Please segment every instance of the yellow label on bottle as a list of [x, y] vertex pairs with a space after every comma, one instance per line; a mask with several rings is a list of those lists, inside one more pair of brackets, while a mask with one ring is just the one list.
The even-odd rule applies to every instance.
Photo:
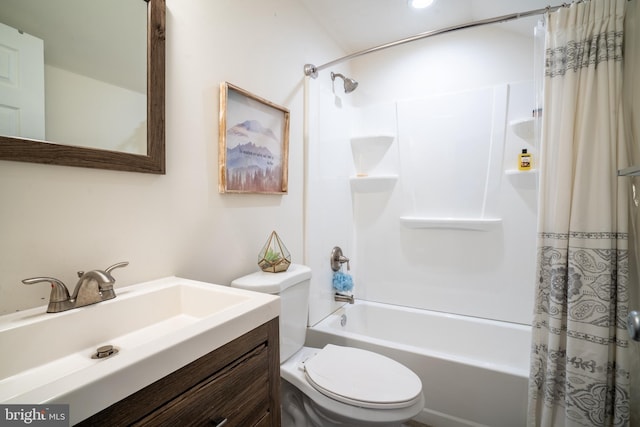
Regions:
[[530, 170], [532, 165], [531, 164], [531, 154], [527, 153], [521, 153], [523, 154], [519, 154], [519, 160], [518, 169], [521, 170]]

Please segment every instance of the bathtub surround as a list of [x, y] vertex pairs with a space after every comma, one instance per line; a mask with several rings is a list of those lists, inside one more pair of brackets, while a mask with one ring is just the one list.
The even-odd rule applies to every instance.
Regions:
[[547, 56], [545, 74], [544, 119], [541, 164], [537, 283], [532, 345], [528, 426], [553, 425], [628, 426], [630, 422], [630, 382], [629, 337], [625, 328], [629, 302], [628, 281], [628, 180], [617, 178], [617, 170], [627, 166], [627, 147], [621, 125], [622, 53], [626, 0], [601, 0], [577, 3], [551, 14], [547, 23]]
[[[413, 221], [410, 227], [419, 229], [472, 230], [475, 224], [477, 230], [491, 233], [501, 224], [501, 213], [497, 203], [503, 171], [503, 157], [509, 92], [509, 85], [497, 85], [478, 89], [396, 101], [396, 108], [400, 162], [399, 167], [403, 192], [401, 224], [406, 227], [405, 219], [410, 217]], [[438, 181], [442, 176], [448, 176], [447, 185], [429, 185]], [[481, 228], [482, 223], [489, 228]]]
[[[331, 291], [332, 272], [327, 263], [328, 249], [338, 244], [350, 257], [356, 299], [526, 324], [531, 320], [535, 250], [536, 175], [506, 175], [506, 169], [514, 169], [523, 145], [535, 152], [535, 143], [521, 139], [508, 124], [513, 121], [530, 117], [535, 106], [532, 65], [533, 38], [507, 33], [498, 26], [474, 29], [449, 34], [367, 56], [319, 73], [318, 79], [308, 79], [308, 123], [307, 258], [313, 270], [309, 320], [314, 326], [341, 305], [325, 299]], [[522, 340], [520, 361], [524, 365], [519, 374], [495, 374], [460, 364], [452, 355], [414, 359], [401, 351], [404, 345], [394, 340], [387, 342], [387, 355], [416, 369], [425, 384], [447, 384], [451, 387], [441, 394], [431, 390], [423, 412], [415, 419], [426, 424], [459, 426], [500, 425], [491, 415], [508, 406], [511, 425], [525, 424], [529, 339]], [[429, 203], [428, 186], [456, 200], [455, 213], [500, 218], [498, 226], [487, 231], [440, 229], [411, 229], [401, 223], [401, 217], [410, 213], [446, 216], [452, 213], [434, 210], [448, 207]], [[375, 165], [363, 165], [354, 154], [354, 145], [385, 139]], [[329, 71], [345, 73], [359, 81], [358, 90], [348, 95], [331, 87]], [[433, 330], [450, 337], [465, 337], [464, 329], [440, 328], [408, 322], [403, 331]], [[455, 408], [456, 396], [469, 392], [486, 398], [481, 405]], [[439, 116], [437, 108], [422, 108], [434, 104], [445, 107], [452, 114]], [[441, 372], [455, 372], [456, 381], [446, 381], [446, 374], [433, 381]], [[472, 162], [469, 170], [455, 163], [456, 156], [466, 156], [460, 162]], [[353, 184], [371, 181], [370, 193]], [[462, 134], [472, 146], [468, 151], [457, 138]], [[356, 342], [367, 348], [367, 336]], [[505, 406], [502, 391], [512, 402]], [[435, 352], [428, 344], [420, 351]], [[422, 198], [412, 204], [412, 193]], [[452, 126], [437, 127], [444, 120]], [[365, 171], [365, 179], [355, 176]], [[436, 175], [431, 166], [442, 172]]]
[[[325, 260], [331, 247], [337, 244], [350, 256], [356, 298], [527, 324], [531, 321], [535, 259], [536, 174], [509, 175], [505, 172], [516, 168], [517, 156], [525, 146], [535, 153], [535, 142], [522, 140], [508, 124], [515, 120], [530, 118], [535, 102], [532, 81], [532, 38], [510, 34], [499, 28], [488, 27], [469, 30], [472, 40], [462, 31], [358, 58], [341, 71], [359, 80], [358, 90], [346, 96], [341, 89], [333, 92], [327, 71], [321, 71], [317, 79], [308, 79], [309, 94], [307, 224], [308, 262], [314, 271], [309, 324], [315, 324], [340, 306], [326, 301], [325, 294], [331, 291], [332, 273]], [[412, 229], [400, 222], [403, 217], [416, 214], [445, 218], [501, 219], [493, 223], [485, 221], [491, 230]], [[362, 167], [352, 147], [373, 136], [383, 136], [388, 141], [375, 166]], [[361, 183], [372, 184], [372, 192], [354, 186]], [[437, 204], [430, 199], [435, 191], [444, 202]], [[452, 114], [439, 114], [436, 104]], [[466, 149], [460, 137], [471, 145]], [[364, 170], [367, 177], [357, 177]]]

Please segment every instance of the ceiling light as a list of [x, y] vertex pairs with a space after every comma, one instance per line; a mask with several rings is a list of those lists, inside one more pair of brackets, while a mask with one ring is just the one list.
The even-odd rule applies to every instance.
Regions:
[[433, 3], [434, 0], [409, 0], [409, 3], [411, 7], [418, 9], [425, 8], [429, 6]]

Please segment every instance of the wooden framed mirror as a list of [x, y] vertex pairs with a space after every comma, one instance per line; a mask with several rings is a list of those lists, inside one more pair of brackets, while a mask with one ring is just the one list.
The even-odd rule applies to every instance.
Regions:
[[[0, 160], [6, 160], [115, 170], [159, 174], [165, 174], [165, 35], [166, 7], [165, 0], [145, 0], [147, 4], [147, 114], [146, 127], [147, 145], [145, 154], [136, 154], [60, 144], [46, 141], [0, 136]], [[113, 25], [113, 31], [117, 31], [117, 25]], [[93, 135], [86, 135], [89, 140]]]

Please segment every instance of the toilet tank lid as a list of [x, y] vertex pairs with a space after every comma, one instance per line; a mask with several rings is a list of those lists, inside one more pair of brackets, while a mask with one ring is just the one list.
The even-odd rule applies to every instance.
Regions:
[[277, 273], [258, 271], [236, 279], [231, 282], [232, 287], [272, 294], [277, 294], [293, 285], [301, 282], [310, 279], [311, 275], [311, 269], [306, 266], [292, 263], [286, 271]]

